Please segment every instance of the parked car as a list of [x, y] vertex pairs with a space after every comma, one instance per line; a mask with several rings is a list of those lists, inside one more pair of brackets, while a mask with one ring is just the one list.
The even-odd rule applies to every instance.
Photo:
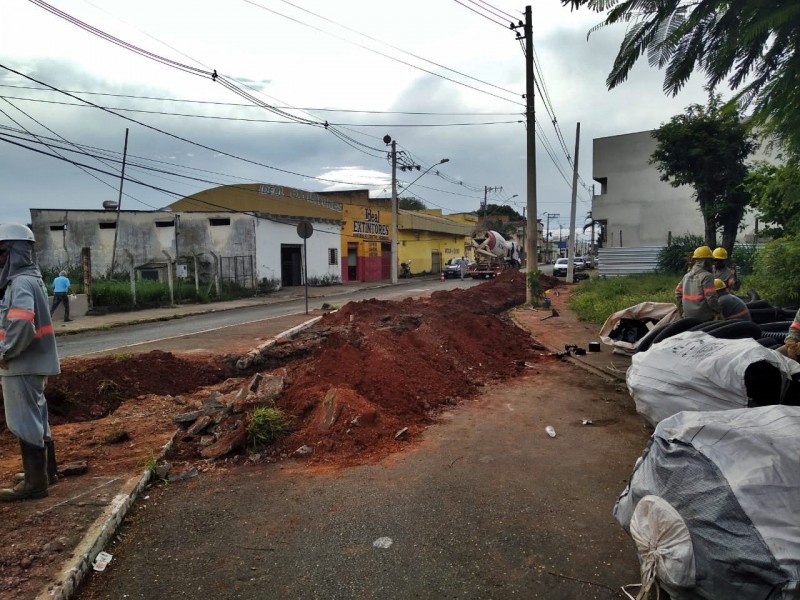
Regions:
[[586, 269], [586, 263], [584, 257], [574, 257], [573, 262], [573, 271], [582, 271]]
[[566, 276], [568, 268], [568, 258], [558, 258], [553, 267], [553, 276]]
[[587, 269], [591, 269], [595, 268], [595, 260], [593, 256], [589, 255], [585, 255], [583, 258]]
[[[560, 258], [556, 260], [553, 269], [553, 276], [566, 276], [568, 268], [568, 258]], [[586, 278], [589, 276], [583, 273], [584, 263], [582, 257], [575, 257], [573, 260], [573, 274], [576, 280]]]

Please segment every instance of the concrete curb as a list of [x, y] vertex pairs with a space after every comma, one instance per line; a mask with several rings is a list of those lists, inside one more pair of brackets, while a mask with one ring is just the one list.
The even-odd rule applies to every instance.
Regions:
[[[79, 588], [89, 572], [96, 557], [110, 542], [133, 504], [152, 479], [154, 473], [147, 468], [141, 475], [132, 477], [125, 482], [106, 508], [88, 529], [82, 540], [73, 552], [72, 557], [56, 577], [56, 583], [50, 583], [34, 600], [70, 600]], [[162, 448], [158, 456], [158, 460], [162, 459], [171, 448], [180, 430], [176, 430], [170, 439]]]

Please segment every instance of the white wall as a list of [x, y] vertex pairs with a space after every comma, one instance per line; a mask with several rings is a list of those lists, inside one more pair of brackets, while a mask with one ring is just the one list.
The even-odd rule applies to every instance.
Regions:
[[[598, 183], [592, 205], [592, 217], [597, 220], [607, 220], [606, 247], [635, 246], [659, 246], [666, 245], [670, 231], [673, 237], [689, 233], [704, 236], [703, 219], [690, 186], [672, 187], [669, 183], [661, 181], [656, 167], [647, 163], [656, 147], [656, 141], [651, 135], [651, 131], [634, 133], [600, 138], [593, 140], [593, 177]], [[754, 232], [755, 220], [752, 213], [747, 213], [743, 221], [744, 231], [739, 234], [738, 241], [743, 242], [751, 238]], [[753, 157], [754, 160], [774, 160], [765, 150], [758, 150]]]
[[[281, 245], [299, 245], [302, 253], [303, 239], [298, 236], [296, 223], [282, 222], [260, 218], [256, 222], [256, 253], [257, 261], [256, 270], [258, 279], [281, 280]], [[311, 220], [314, 232], [306, 241], [308, 256], [307, 269], [309, 279], [322, 278], [341, 279], [341, 225]], [[338, 265], [328, 265], [328, 251], [331, 247], [336, 250]]]

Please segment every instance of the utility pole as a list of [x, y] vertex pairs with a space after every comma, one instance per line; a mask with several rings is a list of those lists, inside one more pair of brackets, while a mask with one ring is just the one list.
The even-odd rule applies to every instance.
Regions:
[[483, 210], [485, 217], [485, 213], [487, 205], [488, 196], [488, 192], [499, 192], [503, 190], [502, 186], [498, 187], [491, 187], [485, 186], [484, 193], [484, 199], [481, 207]]
[[545, 213], [547, 220], [546, 228], [545, 245], [545, 264], [548, 264], [550, 260], [550, 229], [549, 224], [551, 218], [556, 219], [560, 218], [560, 213]]
[[[533, 216], [537, 215], [537, 189], [535, 130], [534, 73], [532, 30], [532, 10], [529, 4], [525, 9], [524, 37], [525, 41], [526, 87], [526, 122], [527, 144], [527, 213]], [[528, 221], [527, 232], [527, 243], [526, 252], [530, 259], [528, 263], [528, 272], [538, 272], [538, 229], [536, 225], [536, 219], [532, 218]], [[534, 300], [531, 288], [526, 285], [526, 304], [532, 304]]]
[[391, 284], [398, 284], [398, 250], [397, 237], [398, 233], [397, 222], [398, 218], [397, 211], [397, 178], [396, 174], [397, 168], [397, 160], [396, 141], [392, 139], [388, 134], [383, 139], [386, 144], [391, 144], [391, 183], [392, 187], [391, 198]]
[[114, 240], [112, 250], [112, 256], [109, 276], [113, 278], [115, 262], [115, 258], [119, 227], [119, 220], [121, 207], [122, 193], [125, 175], [125, 171], [128, 141], [129, 129], [126, 128], [124, 144], [123, 160], [122, 162], [120, 179], [118, 200], [116, 210], [116, 218]]
[[573, 166], [572, 197], [571, 198], [570, 227], [568, 239], [568, 263], [567, 282], [572, 283], [574, 280], [574, 257], [576, 242], [575, 228], [578, 175], [580, 128], [580, 123], [578, 122], [576, 128], [576, 135], [575, 150]]
[[596, 245], [595, 226], [595, 222], [593, 214], [594, 201], [595, 195], [595, 186], [593, 183], [592, 188], [592, 212], [590, 213], [591, 221], [591, 240], [590, 244], [592, 257], [592, 259], [596, 264]]

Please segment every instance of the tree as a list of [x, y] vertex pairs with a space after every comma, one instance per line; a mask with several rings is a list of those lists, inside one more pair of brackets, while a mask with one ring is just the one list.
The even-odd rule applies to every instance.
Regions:
[[610, 90], [625, 81], [636, 62], [646, 52], [651, 66], [666, 67], [663, 88], [666, 93], [676, 95], [697, 69], [704, 72], [708, 88], [713, 90], [726, 79], [730, 89], [738, 92], [731, 101], [741, 110], [753, 107], [753, 123], [781, 139], [796, 150], [800, 148], [800, 3], [795, 0], [561, 0], [562, 4], [576, 8], [585, 6], [598, 12], [607, 12], [605, 20], [591, 31], [617, 23], [629, 23], [606, 83]]
[[800, 188], [800, 160], [792, 157], [786, 164], [779, 166], [763, 163], [759, 163], [752, 167], [745, 181], [745, 186], [751, 196], [751, 204], [755, 210], [758, 218], [765, 226], [762, 230], [765, 236], [773, 237], [792, 236], [800, 236], [800, 197], [797, 192]]
[[505, 216], [509, 218], [509, 220], [517, 220], [515, 221], [523, 220], [523, 217], [513, 208], [507, 205], [487, 204], [485, 207], [477, 211], [478, 216], [488, 217], [491, 216]]
[[661, 172], [661, 180], [669, 182], [673, 187], [692, 185], [704, 222], [704, 236], [708, 245], [714, 248], [717, 243], [717, 230], [722, 228], [722, 244], [730, 254], [750, 196], [743, 184], [748, 171], [744, 161], [757, 147], [747, 125], [741, 120], [737, 111], [721, 109], [719, 96], [712, 96], [707, 107], [695, 104], [688, 107], [685, 114], [674, 116], [670, 121], [654, 131], [652, 135], [659, 142], [649, 161]]
[[424, 210], [428, 207], [421, 201], [415, 197], [403, 197], [398, 199], [398, 206], [400, 209], [414, 211]]

